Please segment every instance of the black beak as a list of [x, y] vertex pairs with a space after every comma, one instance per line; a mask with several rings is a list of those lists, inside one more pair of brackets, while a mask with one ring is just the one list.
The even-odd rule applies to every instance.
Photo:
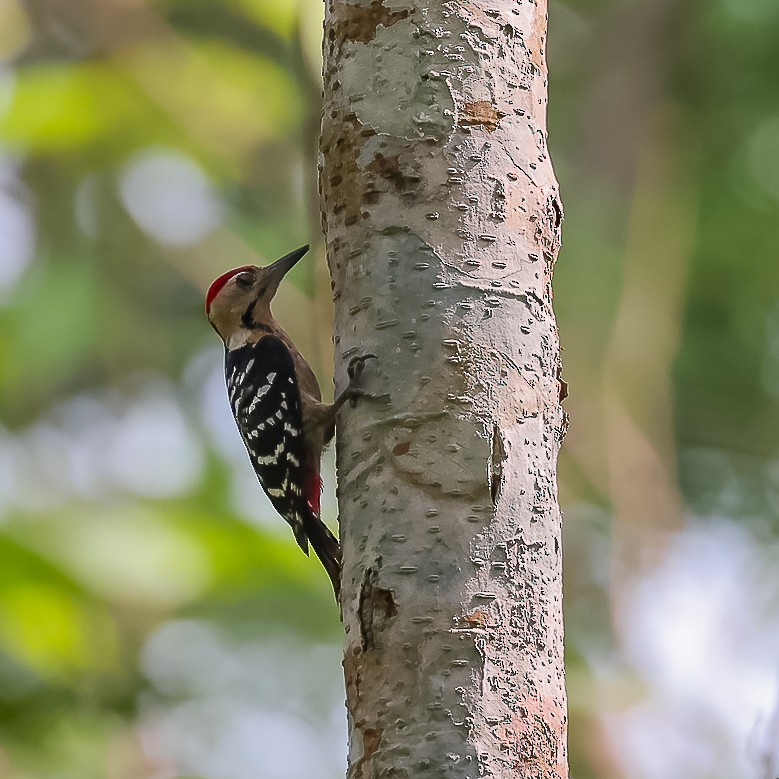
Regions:
[[309, 250], [310, 246], [307, 244], [285, 255], [270, 265], [264, 268], [265, 273], [274, 281], [278, 283], [286, 274]]

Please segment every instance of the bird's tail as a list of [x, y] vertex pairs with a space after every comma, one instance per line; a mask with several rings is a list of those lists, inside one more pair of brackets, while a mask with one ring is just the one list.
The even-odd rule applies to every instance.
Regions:
[[337, 601], [340, 595], [341, 577], [341, 549], [338, 541], [319, 517], [312, 513], [304, 529], [310, 543], [330, 578]]

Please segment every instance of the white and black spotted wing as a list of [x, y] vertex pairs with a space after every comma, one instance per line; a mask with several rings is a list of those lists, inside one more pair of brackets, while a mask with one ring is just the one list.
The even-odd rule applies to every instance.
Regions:
[[257, 342], [226, 353], [226, 377], [229, 401], [239, 430], [260, 483], [277, 511], [291, 526], [299, 546], [308, 554], [308, 536], [306, 529], [311, 511], [304, 491], [311, 465], [307, 460], [304, 442], [301, 404], [292, 355], [282, 341], [268, 334]]
[[303, 426], [301, 399], [292, 355], [283, 342], [275, 336], [267, 335], [257, 342], [226, 353], [226, 376], [229, 401], [252, 464], [262, 486], [275, 508], [292, 528], [298, 544], [307, 555], [310, 543], [329, 576], [337, 598], [340, 592], [341, 554], [339, 543], [319, 517], [319, 493], [320, 487], [318, 453], [307, 452]]

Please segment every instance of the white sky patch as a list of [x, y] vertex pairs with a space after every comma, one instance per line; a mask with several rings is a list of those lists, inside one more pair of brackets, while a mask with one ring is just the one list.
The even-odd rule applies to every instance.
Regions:
[[[207, 622], [195, 620], [175, 620], [165, 624], [151, 635], [144, 646], [140, 659], [141, 669], [159, 692], [171, 696], [202, 694], [213, 690], [214, 674], [221, 676], [227, 661], [223, 640], [218, 630]], [[211, 669], [210, 673], [204, 673], [204, 669]]]
[[308, 723], [279, 711], [239, 703], [224, 696], [198, 701], [189, 701], [172, 709], [144, 729], [142, 743], [149, 758], [164, 765], [172, 763], [182, 775], [226, 779], [328, 779], [338, 775], [332, 756], [327, 754], [334, 752], [334, 743], [329, 743]]
[[1, 497], [0, 511], [18, 507], [35, 513], [57, 508], [74, 498], [92, 501], [107, 500], [119, 490], [151, 498], [168, 498], [184, 494], [193, 489], [201, 477], [205, 466], [203, 446], [182, 410], [183, 399], [174, 386], [162, 378], [152, 375], [136, 378], [136, 387], [117, 388], [101, 393], [82, 393], [59, 404], [38, 422], [15, 434], [0, 432], [0, 464], [9, 463], [0, 476]]
[[200, 415], [209, 437], [210, 442], [221, 457], [234, 462], [247, 458], [246, 450], [241, 440], [228, 402], [224, 371], [224, 349], [215, 347], [199, 354], [188, 364], [185, 375], [185, 382], [190, 389], [196, 393]]
[[204, 464], [199, 441], [189, 426], [180, 406], [180, 401], [171, 388], [161, 383], [152, 387], [146, 387], [141, 395], [127, 404], [126, 411], [117, 420], [110, 439], [106, 442], [105, 456], [112, 478], [117, 485], [132, 492], [152, 498], [172, 497], [189, 491], [201, 476]]
[[120, 175], [119, 189], [120, 197], [127, 211], [145, 232], [160, 243], [177, 246], [185, 246], [198, 243], [217, 227], [222, 219], [222, 206], [205, 173], [190, 157], [171, 149], [149, 148], [134, 156]]
[[25, 433], [22, 447], [17, 447], [18, 461], [17, 475], [22, 494], [22, 502], [26, 509], [42, 512], [56, 507], [66, 499], [70, 490], [69, 446], [66, 438], [62, 431], [55, 426], [48, 423], [42, 422], [29, 429]]
[[148, 641], [141, 655], [141, 668], [159, 693], [143, 700], [141, 724], [142, 741], [147, 757], [161, 765], [174, 765], [178, 773], [225, 779], [329, 779], [344, 772], [347, 739], [339, 645], [300, 646], [292, 640], [232, 643], [211, 624], [185, 619], [163, 625]]
[[[58, 508], [69, 499], [74, 492], [74, 464], [76, 454], [87, 454], [59, 428], [48, 422], [41, 422], [16, 435], [8, 434], [0, 435], [0, 512], [6, 512], [16, 507], [33, 513], [44, 512]], [[87, 455], [89, 461], [88, 470], [94, 472], [94, 457]], [[99, 471], [94, 475], [100, 479]]]
[[96, 394], [82, 393], [62, 403], [52, 412], [51, 419], [63, 433], [68, 447], [69, 481], [70, 491], [79, 498], [95, 500], [105, 498], [110, 494], [112, 485], [106, 473], [107, 464], [104, 457], [106, 445], [114, 436], [116, 416], [110, 409], [106, 399]]
[[75, 446], [58, 426], [46, 420], [39, 422], [17, 435], [5, 434], [0, 441], [0, 465], [4, 459], [8, 465], [3, 480], [5, 486], [0, 503], [0, 508], [7, 510], [18, 508], [34, 513], [45, 512], [59, 508], [72, 495], [71, 466], [71, 456]]
[[335, 465], [334, 440], [330, 447], [323, 454], [321, 466], [321, 475], [323, 482], [323, 488], [321, 496], [321, 516], [331, 524], [330, 519], [336, 517], [337, 513], [336, 487], [335, 478]]
[[261, 486], [250, 462], [248, 455], [244, 449], [244, 462], [240, 461], [230, 464], [231, 472], [230, 504], [232, 510], [242, 518], [275, 534], [292, 539], [291, 530], [285, 520], [279, 516]]
[[724, 521], [710, 520], [695, 523], [679, 533], [670, 546], [664, 563], [626, 593], [623, 639], [626, 657], [650, 688], [642, 703], [606, 720], [614, 747], [631, 779], [753, 779], [760, 750], [779, 751], [779, 744], [755, 744], [756, 735], [778, 705], [777, 688], [779, 665], [779, 585], [775, 573], [779, 547], [761, 544], [738, 525]]

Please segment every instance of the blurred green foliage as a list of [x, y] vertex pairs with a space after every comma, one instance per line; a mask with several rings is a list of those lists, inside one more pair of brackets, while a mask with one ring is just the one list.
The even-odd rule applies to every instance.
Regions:
[[[188, 761], [141, 748], [143, 725], [188, 698], [185, 690], [171, 697], [138, 663], [145, 642], [165, 624], [214, 625], [226, 642], [224, 663], [241, 648], [268, 641], [311, 647], [340, 641], [337, 610], [320, 571], [300, 553], [263, 505], [248, 518], [232, 498], [240, 453], [228, 436], [215, 445], [212, 415], [221, 351], [202, 313], [202, 288], [227, 266], [251, 259], [265, 261], [317, 235], [307, 218], [315, 183], [314, 146], [304, 140], [318, 107], [307, 102], [318, 90], [318, 41], [300, 31], [299, 14], [322, 14], [317, 3], [242, 1], [223, 4], [162, 2], [153, 5], [100, 3], [0, 5], [1, 49], [5, 57], [0, 98], [2, 272], [0, 276], [0, 691], [0, 775], [11, 777], [130, 777], [176, 775]], [[163, 448], [155, 473], [127, 476], [125, 446], [150, 425], [160, 433]], [[341, 685], [337, 661], [317, 670], [325, 681], [310, 682], [312, 710], [326, 717]], [[142, 424], [163, 376], [186, 429], [165, 432], [165, 415]], [[280, 302], [280, 315], [293, 313], [314, 289], [313, 260], [294, 279], [301, 288]], [[198, 461], [171, 487], [165, 458], [191, 457], [194, 445]], [[315, 342], [315, 322], [301, 322], [298, 334], [314, 357], [327, 348]], [[220, 769], [237, 776], [249, 769], [239, 754]], [[243, 491], [251, 500], [260, 490], [245, 470]], [[330, 691], [317, 703], [317, 686]], [[285, 674], [260, 665], [261, 674]], [[195, 664], [192, 674], [210, 673]], [[334, 746], [337, 763], [344, 747]]]
[[[338, 662], [339, 622], [325, 578], [263, 504], [221, 403], [218, 345], [202, 314], [202, 289], [227, 266], [274, 257], [319, 235], [316, 169], [322, 7], [313, 0], [159, 0], [155, 2], [6, 0], [0, 4], [0, 541], [0, 776], [11, 779], [168, 777], [338, 776], [345, 738]], [[777, 530], [779, 422], [779, 107], [777, 86], [779, 11], [769, 0], [693, 2], [551, 1], [550, 141], [566, 205], [565, 245], [557, 271], [556, 298], [571, 396], [572, 426], [562, 465], [562, 495], [568, 511], [567, 578], [573, 765], [578, 778], [622, 776], [605, 747], [588, 738], [598, 713], [587, 658], [593, 645], [612, 652], [608, 544], [630, 557], [631, 536], [620, 535], [620, 519], [648, 495], [641, 479], [620, 499], [612, 453], [642, 470], [647, 460], [621, 436], [623, 409], [666, 470], [649, 489], [680, 491], [685, 515], [723, 515], [773, 536]], [[330, 375], [329, 288], [320, 248], [281, 297], [276, 311], [326, 378]], [[296, 756], [287, 774], [252, 762], [258, 732]], [[653, 513], [638, 539], [662, 537], [663, 518]]]

